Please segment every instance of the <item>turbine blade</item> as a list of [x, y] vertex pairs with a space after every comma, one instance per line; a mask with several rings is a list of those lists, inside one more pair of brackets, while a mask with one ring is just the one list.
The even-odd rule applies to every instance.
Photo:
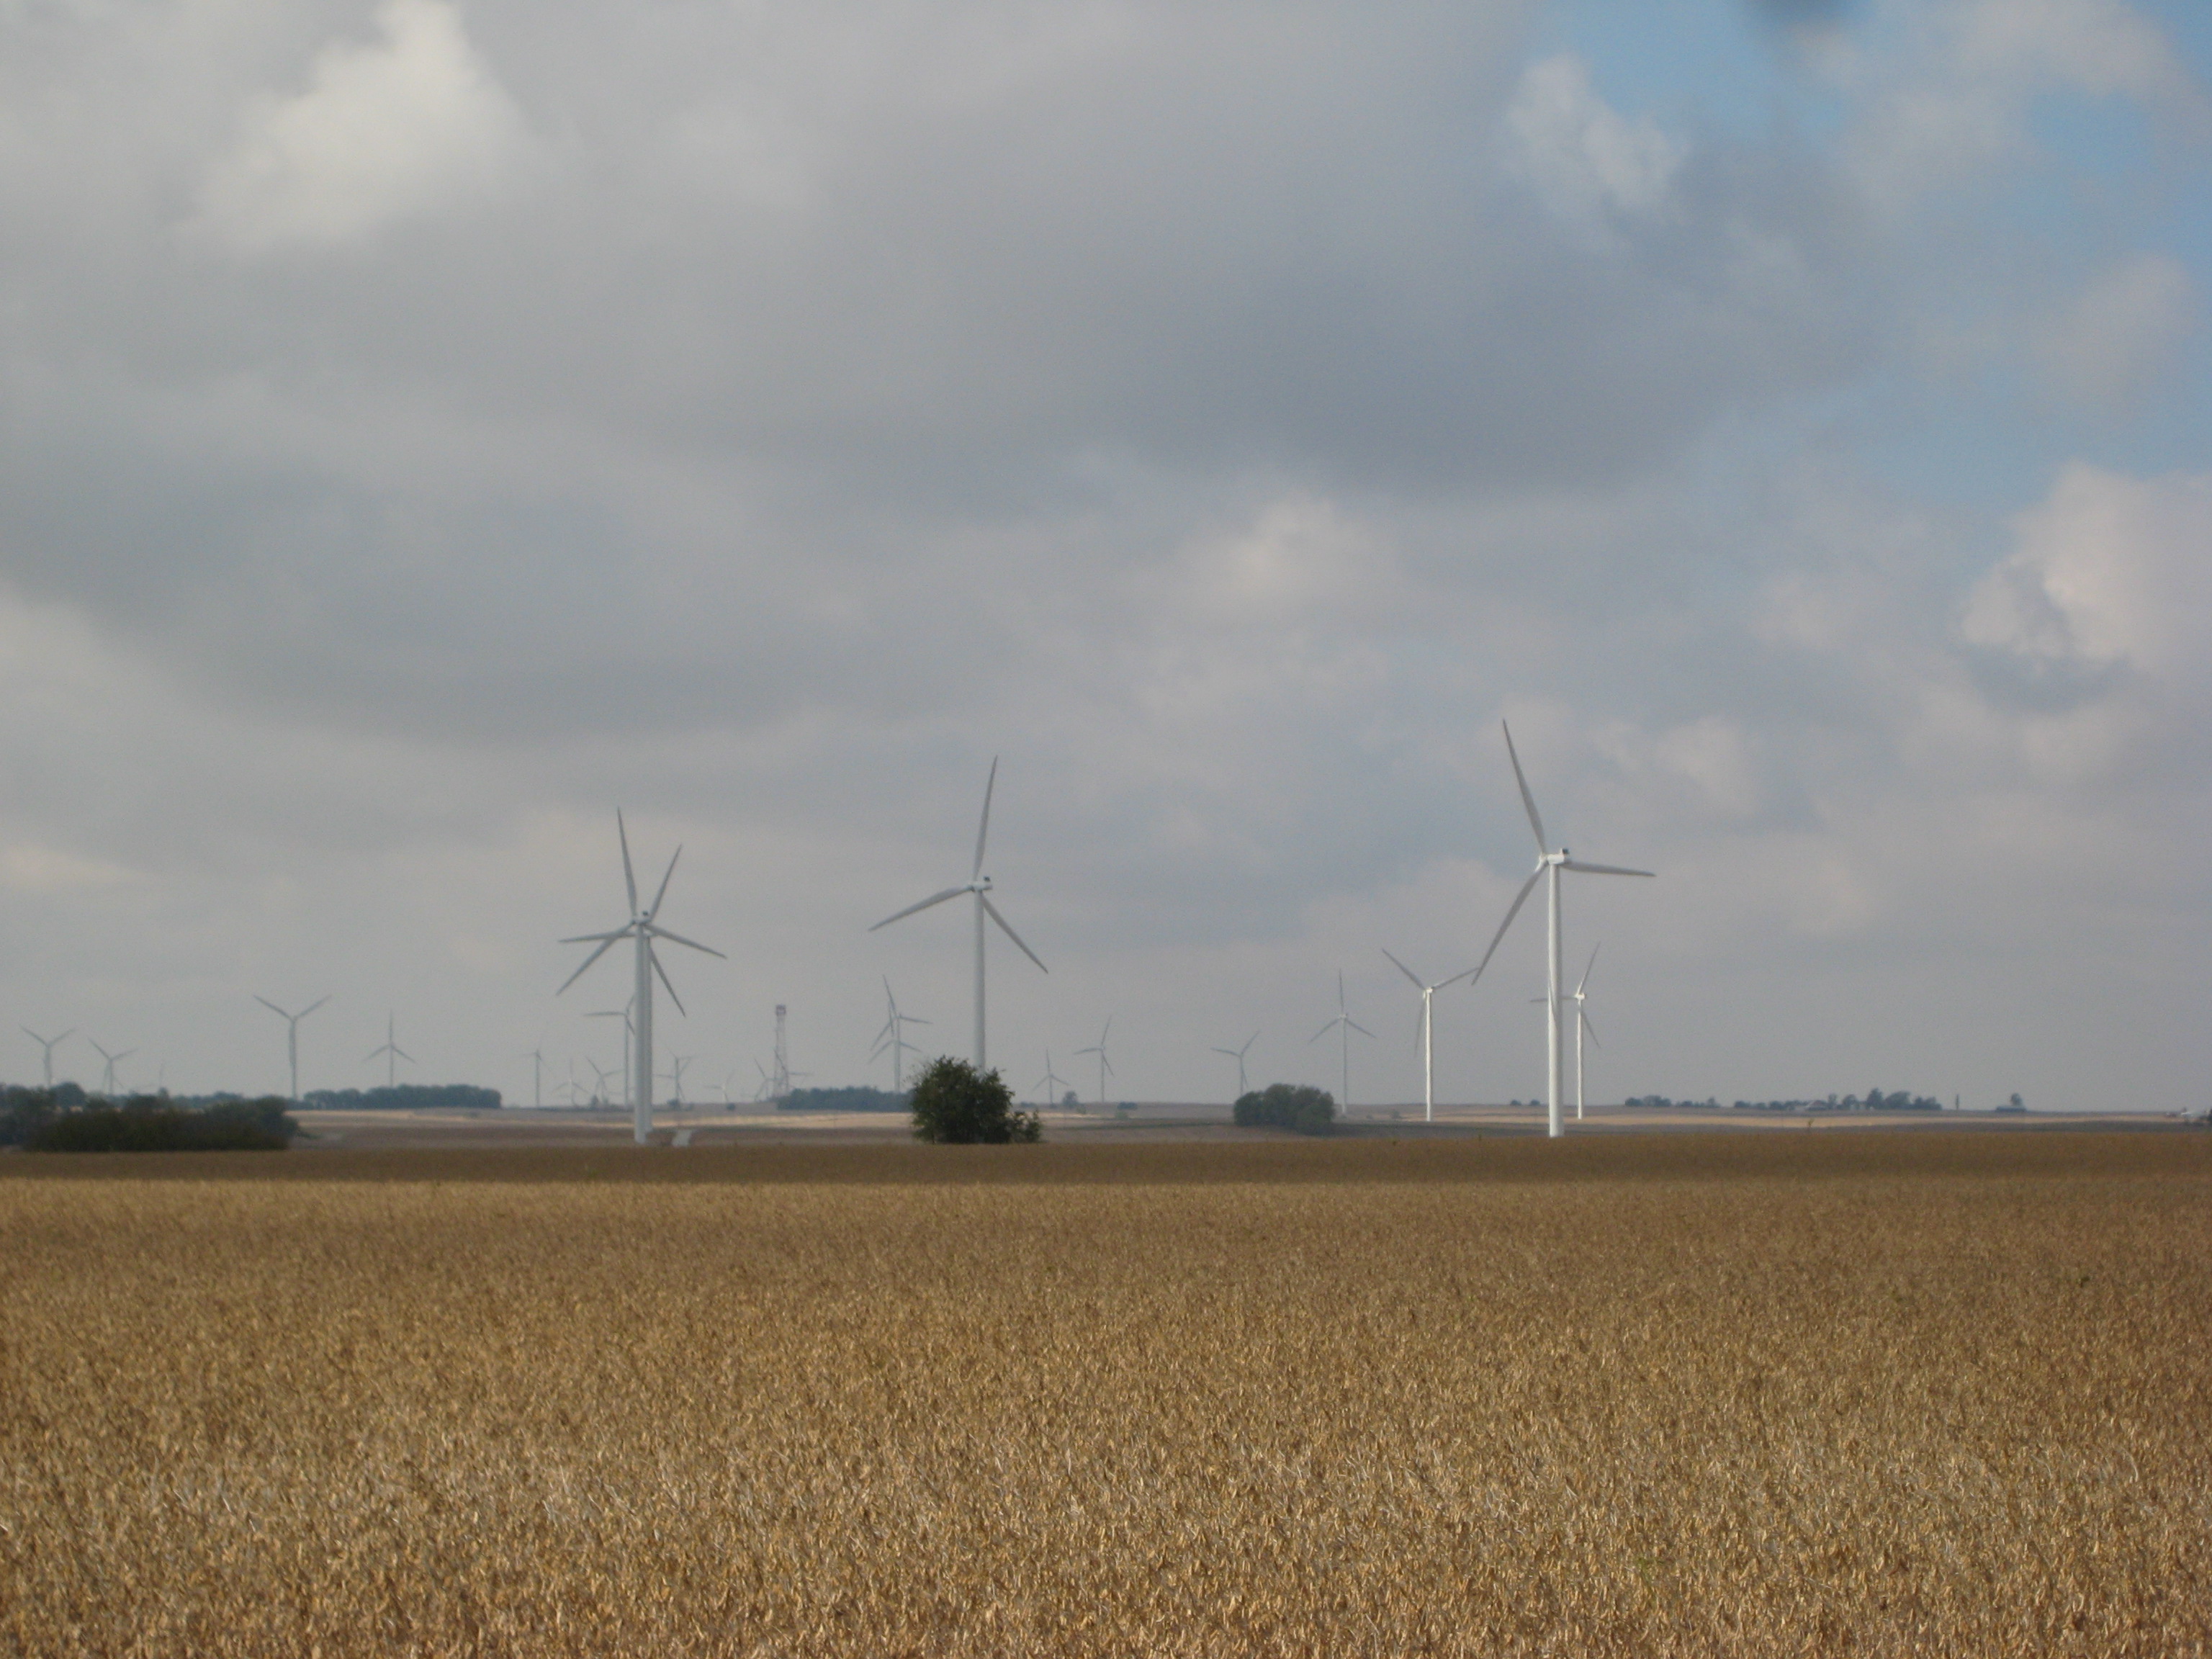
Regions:
[[906, 1016], [902, 1014], [897, 1017], [902, 1023], [927, 1024], [932, 1023], [927, 1019], [918, 1017]]
[[[271, 1011], [279, 1013], [280, 1017], [290, 1020], [293, 1017], [268, 1000], [257, 994], [253, 999]], [[33, 1033], [34, 1039], [43, 1042], [46, 1040], [41, 1038], [36, 1038], [36, 1034]]]
[[1428, 989], [1415, 974], [1385, 948], [1382, 953], [1419, 989]]
[[1601, 940], [1599, 945], [1594, 946], [1583, 975], [1577, 982], [1574, 994], [1579, 1001], [1583, 994], [1601, 945]]
[[406, 1060], [412, 1063], [419, 1063], [415, 1057], [404, 1050], [395, 1046], [394, 1052], [398, 1058]]
[[1372, 1040], [1375, 1035], [1357, 1022], [1347, 1018], [1346, 1024], [1350, 1030], [1369, 1036]]
[[1213, 1048], [1212, 1052], [1229, 1057], [1235, 1058], [1240, 1057], [1238, 1051], [1218, 1047]]
[[331, 995], [326, 995], [305, 1008], [297, 1018], [302, 1020], [307, 1016], [332, 1000]]
[[605, 939], [598, 947], [556, 991], [556, 996], [563, 992], [609, 950], [623, 935], [614, 935]]
[[1470, 982], [1477, 981], [1491, 959], [1505, 933], [1543, 873], [1543, 868], [1540, 865], [1538, 869], [1531, 873], [1507, 912], [1482, 960], [1470, 975]]
[[867, 932], [877, 931], [898, 921], [967, 892], [969, 889], [963, 886], [947, 889], [890, 915], [870, 927]]
[[611, 942], [629, 936], [632, 929], [627, 927], [623, 929], [604, 933], [563, 938], [556, 942], [564, 945], [580, 943], [606, 941]]
[[646, 918], [648, 923], [655, 918], [663, 902], [675, 868], [680, 857], [682, 848], [680, 844], [673, 854]]
[[1310, 1043], [1316, 1042], [1333, 1030], [1340, 1023], [1341, 1017], [1328, 1022], [1309, 1040]]
[[629, 915], [634, 918], [638, 913], [637, 893], [630, 854], [627, 842], [626, 830], [622, 812], [618, 807], [617, 814], [618, 836], [620, 840]]
[[1438, 983], [1431, 989], [1439, 990], [1462, 980], [1470, 977], [1477, 969], [1470, 969]]
[[647, 948], [648, 961], [681, 1015], [688, 1018], [688, 1013], [681, 1001], [680, 998], [648, 942]]
[[653, 937], [665, 939], [725, 960], [728, 959], [724, 953], [656, 926], [649, 929]]
[[1564, 869], [1583, 873], [1651, 878], [1656, 873], [1647, 871], [1585, 863], [1569, 860], [1563, 862]]
[[1586, 1013], [1577, 1010], [1581, 1014], [1583, 1026], [1593, 1046], [1601, 1047], [1594, 1027]]
[[980, 879], [984, 858], [992, 799], [995, 785], [995, 773], [999, 757], [994, 756], [987, 784], [986, 797], [981, 814], [970, 881]]
[[1110, 1032], [1110, 1028], [1113, 1016], [1109, 1015], [1102, 1028], [1101, 1047], [1104, 1045]]
[[1042, 962], [1018, 936], [991, 902], [988, 897], [979, 893], [978, 897], [985, 911], [998, 926], [1041, 970], [1048, 972]]
[[1540, 818], [1522, 769], [1510, 735], [1510, 726], [1501, 721], [1513, 769], [1529, 823], [1535, 837], [1540, 855], [1548, 853], [1549, 848]]

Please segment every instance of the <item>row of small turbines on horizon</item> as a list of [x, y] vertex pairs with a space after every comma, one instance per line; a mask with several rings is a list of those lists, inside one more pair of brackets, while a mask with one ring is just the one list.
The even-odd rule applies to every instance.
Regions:
[[[99, 1054], [103, 1064], [100, 1095], [112, 1099], [118, 1096], [118, 1066], [139, 1053], [137, 1048], [109, 1049], [74, 1027], [50, 1038], [26, 1026], [19, 1028], [41, 1048], [43, 1087], [50, 1092], [55, 1086], [53, 1058], [56, 1048], [71, 1037], [79, 1036]], [[266, 999], [257, 996], [255, 1000], [286, 1021], [291, 1101], [299, 1101], [298, 1027], [301, 1022], [333, 1000], [328, 995], [293, 1014]], [[386, 1063], [388, 1087], [396, 1085], [396, 1064], [400, 1060], [419, 1063], [396, 1042], [396, 1015], [388, 1014], [385, 1042], [364, 1055], [364, 1065], [383, 1058]]]
[[[1571, 1003], [1576, 1035], [1577, 1116], [1581, 1114], [1582, 1047], [1591, 1030], [1583, 1005], [1595, 951], [1572, 994], [1565, 990], [1562, 953], [1562, 878], [1565, 873], [1650, 878], [1654, 872], [1576, 860], [1565, 847], [1552, 848], [1507, 727], [1503, 728], [1509, 759], [1536, 847], [1537, 863], [1512, 901], [1476, 966], [1442, 981], [1425, 981], [1395, 956], [1383, 952], [1420, 994], [1419, 1040], [1423, 1052], [1425, 1113], [1433, 1119], [1433, 1000], [1436, 992], [1464, 981], [1472, 991], [1540, 881], [1547, 884], [1548, 938], [1547, 1005], [1547, 1133], [1564, 1134], [1565, 1010]], [[629, 919], [617, 929], [567, 938], [561, 943], [595, 946], [558, 989], [563, 994], [616, 945], [628, 940], [633, 945], [633, 994], [625, 1012], [634, 1137], [641, 1145], [649, 1139], [653, 1091], [653, 996], [656, 980], [682, 1013], [683, 1006], [654, 947], [661, 940], [726, 961], [724, 952], [668, 929], [659, 918], [682, 848], [676, 849], [649, 905], [641, 905], [624, 822], [617, 813]], [[978, 1073], [988, 1071], [986, 951], [987, 924], [994, 925], [1042, 972], [1050, 971], [991, 901], [994, 885], [984, 868], [998, 762], [991, 764], [969, 878], [885, 916], [866, 931], [873, 933], [962, 896], [972, 899], [973, 1029], [972, 1060]], [[885, 981], [889, 1019], [876, 1044], [878, 1056], [888, 1045], [892, 1051], [895, 1084], [902, 1079], [905, 1024], [927, 1023], [901, 1013]], [[1354, 1031], [1373, 1037], [1348, 1014], [1339, 975], [1339, 1015], [1312, 1038], [1339, 1032], [1345, 1097], [1349, 1097], [1349, 1037]], [[1106, 1053], [1110, 1017], [1097, 1044], [1076, 1052], [1098, 1060], [1102, 1103], [1110, 1067]], [[1256, 1033], [1240, 1049], [1216, 1049], [1239, 1062], [1239, 1095], [1246, 1091], [1245, 1060]], [[1045, 1088], [1059, 1084], [1048, 1051]], [[779, 1040], [779, 1075], [785, 1071]]]

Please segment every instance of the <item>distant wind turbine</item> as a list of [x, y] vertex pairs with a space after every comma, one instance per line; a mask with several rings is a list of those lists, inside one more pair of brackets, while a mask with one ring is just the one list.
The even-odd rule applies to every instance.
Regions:
[[[1600, 947], [1594, 946], [1583, 974], [1570, 997], [1574, 1005], [1576, 1023], [1575, 1061], [1576, 1119], [1578, 1122], [1583, 1119], [1583, 1076], [1584, 1069], [1583, 1041], [1586, 1036], [1590, 1045], [1601, 1047], [1586, 1011], [1586, 986]], [[1530, 1000], [1535, 1003], [1545, 1003], [1547, 999], [1541, 996]]]
[[543, 1108], [543, 1091], [542, 1076], [544, 1060], [542, 1044], [528, 1053], [527, 1057], [533, 1058], [533, 1107]]
[[1099, 1067], [1099, 1103], [1103, 1109], [1106, 1103], [1105, 1079], [1113, 1070], [1109, 1060], [1106, 1049], [1107, 1036], [1110, 1030], [1112, 1015], [1109, 1015], [1103, 1029], [1099, 1043], [1076, 1051], [1078, 1056], [1094, 1054], [1097, 1056]]
[[44, 1088], [50, 1093], [53, 1087], [52, 1054], [54, 1048], [76, 1032], [74, 1027], [51, 1039], [42, 1036], [26, 1026], [21, 1029], [35, 1042], [40, 1044], [44, 1051], [43, 1060]]
[[1348, 1043], [1349, 1035], [1354, 1030], [1372, 1039], [1375, 1035], [1351, 1018], [1347, 1010], [1343, 973], [1339, 971], [1340, 1012], [1338, 1017], [1327, 1024], [1310, 1039], [1310, 1043], [1316, 1042], [1333, 1030], [1338, 1030], [1340, 1037], [1342, 1093], [1340, 1097], [1343, 1109], [1348, 1115], [1350, 1108]]
[[268, 1000], [257, 995], [255, 1000], [288, 1022], [288, 1052], [290, 1081], [290, 1100], [296, 1103], [301, 1099], [298, 1075], [297, 1027], [301, 1021], [331, 1000], [331, 997], [327, 995], [295, 1014], [289, 1013]]
[[1416, 1036], [1423, 1055], [1425, 1085], [1425, 1121], [1433, 1122], [1432, 1017], [1433, 993], [1462, 979], [1470, 978], [1476, 970], [1467, 970], [1449, 979], [1431, 984], [1424, 981], [1393, 954], [1386, 950], [1382, 952], [1416, 988], [1421, 998]]
[[1049, 1048], [1046, 1049], [1047, 1068], [1045, 1075], [1035, 1086], [1043, 1091], [1044, 1104], [1056, 1104], [1060, 1098], [1060, 1091], [1065, 1085], [1066, 1080], [1058, 1077], [1054, 1069]]
[[903, 1015], [899, 1010], [886, 976], [882, 981], [886, 994], [888, 1013], [885, 1025], [878, 1034], [870, 1056], [872, 1060], [889, 1050], [893, 1059], [893, 1094], [903, 1091], [903, 1055], [907, 1046], [903, 1041], [903, 1026], [908, 1024], [926, 1024], [931, 1023], [924, 1018]]
[[657, 920], [682, 848], [678, 848], [650, 907], [641, 910], [623, 820], [618, 810], [617, 826], [631, 918], [623, 927], [601, 934], [576, 936], [560, 941], [564, 944], [594, 943], [597, 947], [560, 988], [562, 992], [617, 943], [627, 938], [635, 940], [634, 1044], [632, 1109], [634, 1139], [641, 1146], [649, 1141], [654, 1075], [653, 1032], [653, 980], [657, 974], [681, 1015], [684, 1009], [653, 949], [653, 941], [659, 938], [724, 960], [723, 953], [660, 927]]
[[395, 1032], [396, 1017], [388, 1012], [386, 1042], [369, 1053], [366, 1059], [370, 1061], [380, 1056], [387, 1059], [387, 1089], [396, 1088], [396, 1064], [398, 1060], [405, 1059], [411, 1064], [420, 1064], [416, 1059], [397, 1045]]
[[1237, 1097], [1240, 1100], [1248, 1091], [1246, 1067], [1246, 1055], [1260, 1033], [1256, 1030], [1244, 1045], [1234, 1049], [1215, 1046], [1212, 1051], [1235, 1060], [1237, 1066]]
[[1509, 727], [1504, 728], [1505, 740], [1522, 800], [1540, 853], [1538, 864], [1513, 901], [1474, 975], [1479, 977], [1539, 879], [1548, 876], [1547, 1076], [1547, 1133], [1554, 1139], [1563, 1134], [1561, 1091], [1564, 1051], [1560, 877], [1564, 870], [1589, 874], [1651, 878], [1652, 872], [1586, 863], [1573, 860], [1565, 848], [1552, 850], [1512, 743]]
[[974, 1066], [979, 1075], [986, 1070], [985, 969], [985, 919], [987, 915], [1042, 972], [1049, 970], [1012, 928], [988, 898], [994, 884], [982, 871], [997, 762], [994, 756], [988, 777], [969, 882], [946, 889], [877, 922], [867, 931], [875, 932], [898, 921], [966, 893], [974, 895]]
[[127, 1049], [111, 1054], [97, 1042], [87, 1037], [87, 1041], [101, 1057], [104, 1062], [102, 1096], [112, 1100], [116, 1091], [115, 1069], [118, 1062], [136, 1054], [136, 1049]]
[[679, 1109], [683, 1105], [683, 1077], [684, 1070], [696, 1056], [684, 1056], [671, 1054], [669, 1071], [661, 1074], [671, 1079], [673, 1091], [672, 1104]]

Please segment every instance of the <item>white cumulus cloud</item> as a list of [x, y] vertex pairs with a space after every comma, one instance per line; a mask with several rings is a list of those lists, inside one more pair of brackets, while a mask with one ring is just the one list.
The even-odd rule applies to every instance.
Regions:
[[483, 192], [506, 170], [522, 143], [523, 124], [514, 104], [474, 52], [457, 9], [444, 0], [385, 0], [377, 10], [375, 41], [332, 41], [313, 61], [306, 89], [289, 97], [264, 94], [248, 102], [234, 144], [205, 177], [200, 194], [200, 224], [232, 248], [248, 254], [289, 247], [331, 247], [361, 242], [392, 222]]

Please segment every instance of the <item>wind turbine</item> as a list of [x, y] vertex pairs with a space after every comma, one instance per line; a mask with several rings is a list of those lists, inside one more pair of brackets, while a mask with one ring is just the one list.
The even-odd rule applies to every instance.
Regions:
[[419, 1064], [415, 1058], [397, 1045], [395, 1033], [395, 1016], [387, 1012], [387, 1037], [385, 1044], [369, 1053], [366, 1059], [372, 1061], [380, 1055], [387, 1059], [387, 1089], [396, 1088], [396, 1063], [398, 1059], [406, 1059], [412, 1064]]
[[1340, 1012], [1338, 1017], [1327, 1024], [1310, 1040], [1310, 1044], [1334, 1030], [1340, 1031], [1342, 1076], [1342, 1108], [1348, 1116], [1350, 1109], [1348, 1045], [1349, 1036], [1354, 1030], [1372, 1039], [1374, 1035], [1350, 1018], [1346, 1006], [1343, 973], [1339, 971]]
[[[1576, 1029], [1575, 1062], [1576, 1118], [1579, 1122], [1583, 1117], [1583, 1040], [1586, 1035], [1591, 1046], [1601, 1046], [1586, 1012], [1586, 985], [1600, 947], [1594, 946], [1583, 974], [1570, 997], [1575, 1006]], [[1547, 1000], [1540, 996], [1530, 1000], [1542, 1004]]]
[[1041, 970], [1049, 972], [1041, 960], [1014, 932], [988, 898], [994, 884], [982, 871], [997, 763], [995, 756], [990, 769], [969, 882], [946, 889], [880, 921], [867, 931], [875, 932], [904, 918], [964, 894], [974, 894], [974, 1066], [979, 1075], [986, 1070], [985, 970], [984, 923], [987, 915]]
[[592, 1011], [583, 1017], [596, 1018], [621, 1018], [623, 1022], [623, 1042], [622, 1073], [625, 1080], [625, 1105], [629, 1103], [629, 1094], [634, 1076], [632, 1060], [632, 1042], [635, 1029], [632, 1015], [635, 1004], [634, 1000], [622, 1010]]
[[595, 1079], [591, 1103], [594, 1107], [611, 1103], [611, 1098], [608, 1087], [609, 1071], [598, 1066], [595, 1060], [586, 1057], [584, 1064], [593, 1072]]
[[1508, 727], [1501, 722], [1517, 785], [1539, 852], [1538, 864], [1515, 898], [1474, 975], [1477, 980], [1539, 879], [1548, 876], [1547, 1079], [1547, 1133], [1554, 1139], [1564, 1133], [1560, 1091], [1563, 1066], [1561, 928], [1560, 875], [1564, 870], [1589, 874], [1650, 878], [1656, 872], [1587, 863], [1573, 860], [1565, 847], [1550, 851], [1543, 826], [1518, 761]]
[[1044, 1103], [1048, 1105], [1056, 1104], [1060, 1097], [1060, 1091], [1064, 1086], [1066, 1080], [1059, 1078], [1054, 1070], [1049, 1048], [1046, 1050], [1047, 1073], [1034, 1086], [1044, 1091]]
[[1477, 970], [1470, 969], [1434, 984], [1426, 983], [1386, 949], [1382, 952], [1416, 988], [1420, 994], [1421, 1006], [1418, 1019], [1417, 1038], [1422, 1049], [1425, 1082], [1425, 1122], [1433, 1122], [1432, 1015], [1433, 993], [1462, 979], [1469, 978]]
[[76, 1032], [73, 1027], [51, 1040], [40, 1036], [26, 1026], [20, 1028], [36, 1042], [40, 1044], [44, 1051], [44, 1087], [50, 1094], [53, 1086], [53, 1079], [52, 1056], [54, 1048]]
[[1260, 1033], [1256, 1030], [1243, 1046], [1234, 1049], [1216, 1046], [1212, 1051], [1237, 1060], [1238, 1075], [1237, 1096], [1240, 1099], [1247, 1092], [1246, 1055]]
[[533, 1108], [542, 1108], [543, 1099], [542, 1073], [544, 1060], [542, 1044], [527, 1054], [533, 1060]]
[[126, 1049], [112, 1054], [95, 1041], [87, 1037], [87, 1041], [100, 1055], [105, 1064], [102, 1090], [102, 1096], [112, 1100], [116, 1091], [115, 1068], [118, 1062], [135, 1054], [136, 1049]]
[[682, 1097], [684, 1071], [696, 1056], [684, 1056], [671, 1054], [671, 1070], [661, 1074], [671, 1079], [673, 1089], [672, 1106], [680, 1109], [684, 1103]]
[[331, 1000], [328, 994], [295, 1014], [289, 1013], [268, 1000], [257, 995], [255, 999], [288, 1022], [288, 1049], [291, 1091], [289, 1098], [295, 1103], [301, 1099], [298, 1079], [297, 1029], [300, 1022]]
[[1109, 1015], [1102, 1031], [1100, 1043], [1075, 1051], [1078, 1055], [1094, 1054], [1097, 1055], [1099, 1066], [1099, 1103], [1103, 1110], [1105, 1105], [1105, 1079], [1112, 1071], [1107, 1054], [1105, 1046], [1108, 1034], [1110, 1030], [1111, 1018]]
[[888, 1015], [885, 1025], [878, 1034], [870, 1056], [872, 1060], [879, 1057], [888, 1048], [893, 1057], [893, 1094], [903, 1091], [903, 1054], [906, 1046], [902, 1036], [903, 1025], [907, 1024], [926, 1024], [931, 1023], [926, 1019], [904, 1015], [899, 1011], [886, 975], [883, 981], [886, 994]]
[[623, 820], [618, 810], [617, 823], [631, 920], [620, 928], [602, 934], [577, 936], [560, 941], [564, 944], [594, 943], [597, 947], [559, 988], [564, 991], [617, 943], [625, 939], [635, 939], [635, 1032], [632, 1101], [634, 1139], [641, 1146], [649, 1141], [654, 1072], [653, 1062], [653, 977], [657, 974], [681, 1015], [684, 1010], [652, 945], [658, 938], [726, 960], [722, 953], [659, 926], [657, 919], [681, 850], [678, 847], [649, 908], [640, 909]]

